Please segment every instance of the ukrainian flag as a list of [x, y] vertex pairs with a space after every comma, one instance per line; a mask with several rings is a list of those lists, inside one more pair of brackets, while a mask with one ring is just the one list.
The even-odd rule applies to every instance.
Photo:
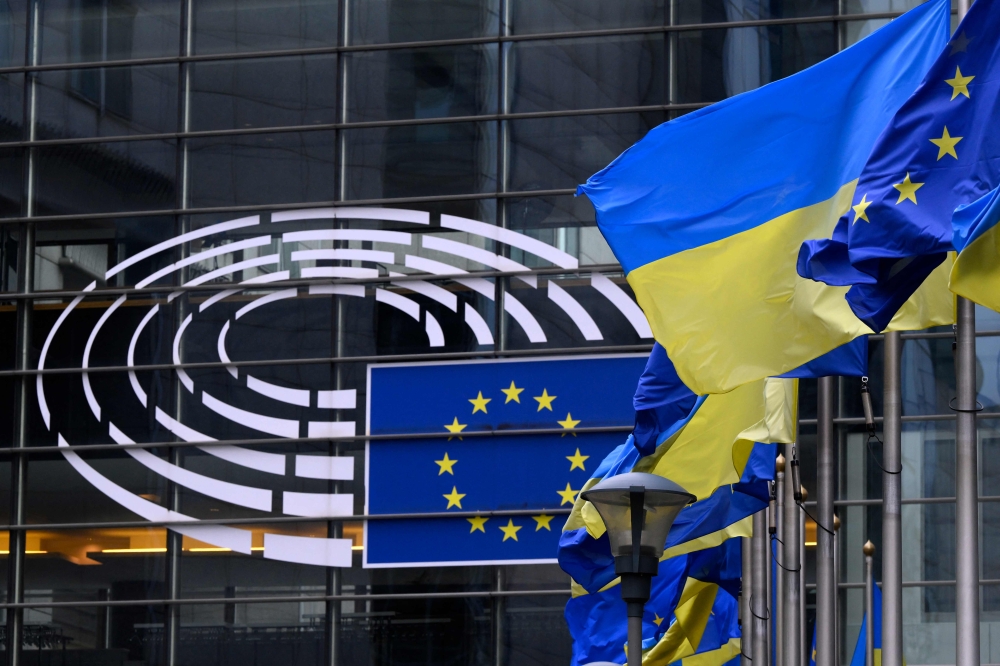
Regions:
[[971, 204], [956, 209], [952, 222], [954, 230], [953, 244], [959, 254], [951, 273], [950, 288], [955, 293], [984, 306], [1000, 312], [1000, 230], [997, 225], [1000, 220], [1000, 188], [996, 188]]
[[[870, 331], [852, 312], [844, 297], [846, 289], [799, 278], [795, 267], [800, 244], [807, 240], [829, 237], [838, 219], [849, 209], [858, 177], [879, 134], [921, 81], [948, 40], [950, 5], [948, 0], [929, 0], [848, 49], [800, 73], [661, 125], [579, 188], [596, 206], [598, 225], [624, 269], [656, 337], [675, 364], [680, 379], [696, 394], [721, 393], [760, 378], [784, 374]], [[953, 300], [945, 287], [950, 266], [941, 266], [923, 288], [924, 300], [903, 307], [890, 328], [910, 330], [953, 322]]]

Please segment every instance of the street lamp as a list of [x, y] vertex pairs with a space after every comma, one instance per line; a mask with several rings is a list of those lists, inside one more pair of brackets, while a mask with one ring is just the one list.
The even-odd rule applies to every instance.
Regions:
[[606, 527], [615, 561], [615, 571], [621, 578], [621, 595], [627, 605], [628, 625], [628, 666], [640, 666], [642, 658], [642, 618], [644, 607], [650, 596], [651, 577], [658, 573], [658, 564], [664, 550], [668, 532], [680, 510], [695, 501], [696, 497], [668, 479], [653, 474], [634, 472], [606, 478], [580, 495], [597, 509]]

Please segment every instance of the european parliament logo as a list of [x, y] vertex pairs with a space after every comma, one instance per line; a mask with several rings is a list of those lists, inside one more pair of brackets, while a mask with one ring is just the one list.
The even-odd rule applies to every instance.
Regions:
[[[559, 536], [568, 510], [596, 466], [615, 447], [622, 443], [635, 420], [631, 397], [648, 355], [610, 356], [368, 366], [368, 434], [376, 437], [367, 444], [366, 513], [375, 517], [366, 522], [364, 560], [365, 567], [393, 567], [423, 565], [503, 564], [555, 562]], [[623, 431], [593, 432], [587, 428], [623, 427]], [[518, 515], [489, 515], [496, 511], [519, 511]], [[402, 440], [385, 437], [399, 434], [416, 435]], [[435, 514], [440, 516], [401, 516], [401, 514]]]

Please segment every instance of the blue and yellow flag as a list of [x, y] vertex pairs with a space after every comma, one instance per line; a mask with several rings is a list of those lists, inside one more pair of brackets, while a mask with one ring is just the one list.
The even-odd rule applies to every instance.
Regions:
[[[895, 20], [852, 47], [800, 73], [659, 126], [577, 190], [593, 201], [601, 230], [621, 264], [655, 335], [675, 364], [679, 377], [695, 394], [721, 393], [746, 383], [790, 371], [870, 331], [849, 309], [842, 289], [800, 278], [795, 269], [800, 244], [807, 240], [827, 237], [853, 200], [855, 183], [881, 131], [922, 80], [947, 40], [950, 9], [948, 0], [931, 0]], [[953, 322], [953, 306], [946, 293], [947, 270], [942, 272], [937, 300], [902, 312], [894, 325], [903, 330]]]
[[1000, 5], [994, 0], [975, 2], [946, 47], [933, 52], [937, 57], [918, 89], [895, 115], [871, 153], [852, 198], [851, 209], [842, 216], [831, 239], [804, 243], [799, 260], [799, 274], [833, 285], [853, 285], [846, 296], [852, 310], [875, 331], [883, 329], [902, 304], [953, 249], [952, 212], [975, 201], [1000, 184], [1000, 134], [996, 130], [1000, 101]]
[[866, 628], [869, 621], [873, 621], [873, 645], [874, 657], [873, 662], [877, 665], [881, 665], [882, 633], [882, 595], [879, 587], [875, 584], [874, 589], [873, 617], [869, 618], [866, 613], [863, 619], [855, 649], [849, 666], [865, 666], [866, 662], [865, 656]]
[[973, 203], [956, 210], [953, 219], [954, 234], [952, 243], [959, 254], [952, 269], [950, 287], [953, 292], [981, 305], [1000, 311], [1000, 231], [997, 226], [1000, 221], [1000, 188], [996, 188]]

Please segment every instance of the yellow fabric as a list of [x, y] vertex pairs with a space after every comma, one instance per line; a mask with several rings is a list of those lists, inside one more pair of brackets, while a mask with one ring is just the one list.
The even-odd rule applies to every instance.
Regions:
[[718, 589], [716, 584], [704, 582], [688, 577], [675, 611], [675, 620], [663, 636], [655, 645], [643, 654], [643, 666], [664, 666], [685, 657], [693, 656], [700, 642], [711, 613]]
[[[749, 382], [785, 373], [871, 330], [856, 318], [844, 298], [848, 287], [833, 287], [800, 277], [795, 270], [799, 247], [806, 240], [829, 237], [838, 218], [849, 209], [856, 185], [856, 180], [843, 186], [832, 198], [788, 213], [742, 233], [654, 261], [631, 271], [627, 277], [658, 341], [663, 345], [683, 382], [697, 394], [724, 393]], [[915, 308], [924, 321], [909, 322], [910, 330], [932, 326], [954, 316], [953, 311], [939, 312], [940, 297]]]
[[741, 654], [741, 640], [738, 638], [732, 638], [729, 642], [718, 649], [682, 659], [682, 666], [721, 666]]
[[920, 330], [934, 326], [950, 325], [955, 323], [955, 298], [948, 288], [949, 279], [955, 260], [955, 252], [950, 252], [944, 262], [936, 268], [915, 293], [900, 309], [893, 318], [886, 331], [905, 331]]
[[951, 273], [949, 286], [952, 292], [991, 309], [1000, 311], [1000, 230], [1000, 225], [996, 225], [966, 247], [959, 255]]
[[675, 556], [717, 546], [730, 537], [747, 537], [752, 536], [752, 515], [740, 520], [723, 529], [678, 545], [666, 550], [659, 560], [662, 561]]

